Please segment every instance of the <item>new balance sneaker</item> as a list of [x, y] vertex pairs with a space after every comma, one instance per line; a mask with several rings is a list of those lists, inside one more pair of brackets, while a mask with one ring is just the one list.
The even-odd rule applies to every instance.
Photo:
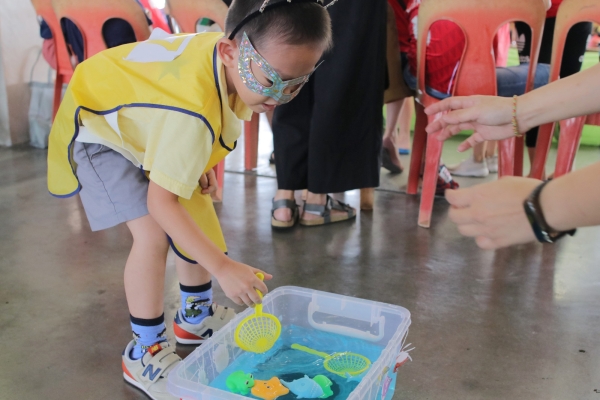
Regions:
[[176, 355], [174, 347], [169, 346], [168, 342], [157, 343], [149, 348], [142, 358], [136, 360], [130, 359], [130, 353], [134, 345], [133, 339], [125, 349], [122, 356], [122, 366], [124, 379], [130, 384], [141, 390], [149, 397], [154, 400], [174, 400], [178, 398], [170, 394], [167, 390], [167, 377], [169, 373], [182, 359]]
[[468, 157], [470, 158], [463, 160], [460, 164], [453, 166], [447, 168], [456, 176], [471, 177], [485, 177], [489, 175], [489, 170], [484, 159], [482, 162], [476, 162], [472, 157]]
[[438, 179], [436, 187], [436, 191], [435, 196], [444, 196], [446, 189], [459, 189], [459, 184], [455, 181], [454, 181], [447, 167], [443, 164], [439, 166], [438, 175]]
[[498, 171], [498, 155], [492, 155], [494, 156], [484, 158], [487, 165], [488, 169], [490, 173], [497, 173]]
[[200, 344], [206, 339], [212, 336], [213, 333], [222, 327], [235, 317], [235, 313], [232, 309], [213, 303], [209, 309], [209, 316], [207, 317], [198, 324], [191, 324], [185, 321], [181, 313], [181, 309], [178, 310], [174, 320], [173, 326], [176, 339], [177, 342], [183, 344]]

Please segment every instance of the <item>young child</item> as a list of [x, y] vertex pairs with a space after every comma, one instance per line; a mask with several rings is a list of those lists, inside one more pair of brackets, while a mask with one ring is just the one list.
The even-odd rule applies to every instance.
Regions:
[[59, 110], [51, 132], [48, 157], [48, 183], [50, 192], [57, 197], [68, 197], [79, 193], [92, 230], [102, 230], [125, 222], [133, 236], [133, 245], [125, 267], [125, 287], [134, 338], [126, 347], [122, 357], [123, 374], [126, 381], [142, 390], [152, 399], [172, 399], [166, 389], [166, 376], [180, 360], [167, 342], [163, 310], [163, 294], [167, 251], [170, 243], [178, 257], [176, 266], [181, 288], [181, 306], [174, 319], [175, 339], [181, 343], [200, 343], [233, 318], [233, 310], [212, 303], [211, 275], [217, 279], [225, 294], [237, 304], [251, 305], [260, 301], [255, 288], [266, 294], [267, 286], [254, 275], [261, 271], [228, 258], [224, 241], [209, 193], [217, 188], [213, 167], [234, 148], [241, 131], [240, 119], [249, 119], [252, 112], [264, 112], [293, 99], [313, 72], [323, 54], [332, 44], [329, 14], [319, 0], [279, 0], [270, 4], [268, 0], [234, 0], [227, 15], [226, 34], [170, 35], [156, 29], [149, 40], [107, 50], [81, 63], [76, 69]]

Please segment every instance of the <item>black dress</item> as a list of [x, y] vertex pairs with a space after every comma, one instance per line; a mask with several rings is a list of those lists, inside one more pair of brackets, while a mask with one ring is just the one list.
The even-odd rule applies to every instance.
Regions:
[[306, 189], [314, 193], [341, 192], [354, 189], [375, 187], [379, 185], [379, 159], [382, 136], [382, 112], [385, 81], [387, 0], [341, 0], [328, 9], [332, 19], [334, 48], [324, 56], [324, 61], [294, 100], [275, 109], [273, 127], [276, 169], [279, 189], [288, 190]]

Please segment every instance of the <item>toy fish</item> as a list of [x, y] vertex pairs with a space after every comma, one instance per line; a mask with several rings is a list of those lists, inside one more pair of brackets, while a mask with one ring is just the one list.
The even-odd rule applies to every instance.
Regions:
[[255, 381], [251, 374], [247, 374], [242, 371], [235, 371], [227, 377], [226, 381], [226, 385], [229, 390], [234, 393], [239, 394], [246, 395], [250, 393], [250, 389], [255, 385]]
[[276, 376], [267, 381], [255, 380], [255, 384], [251, 391], [252, 395], [256, 397], [260, 398], [264, 400], [274, 400], [280, 396], [285, 395], [289, 393], [289, 389], [282, 385], [280, 381]]
[[288, 388], [299, 398], [321, 398], [324, 394], [322, 387], [316, 382], [312, 378], [311, 380], [306, 374], [303, 378], [295, 380], [292, 382], [287, 382], [282, 380], [281, 383]]
[[317, 375], [312, 379], [321, 387], [323, 391], [323, 394], [320, 398], [324, 399], [329, 397], [333, 395], [333, 392], [330, 387], [331, 387], [333, 383], [330, 379], [323, 375]]

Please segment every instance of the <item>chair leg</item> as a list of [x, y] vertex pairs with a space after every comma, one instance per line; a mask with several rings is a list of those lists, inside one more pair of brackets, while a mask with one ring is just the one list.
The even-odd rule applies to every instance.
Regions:
[[258, 150], [259, 117], [259, 114], [253, 113], [251, 121], [244, 121], [244, 131], [245, 153], [245, 170], [249, 171], [257, 168]]
[[524, 146], [524, 137], [515, 138], [515, 145], [514, 168], [514, 172], [515, 176], [523, 176], [523, 168]]
[[558, 148], [556, 166], [554, 174], [556, 178], [571, 172], [576, 154], [580, 143], [581, 135], [585, 120], [585, 116], [583, 117], [578, 117], [565, 120], [560, 123], [561, 127]]
[[215, 172], [217, 178], [217, 182], [218, 186], [217, 191], [211, 194], [211, 199], [212, 197], [213, 202], [222, 202], [223, 196], [224, 173], [225, 160], [220, 161], [213, 169]]
[[425, 166], [419, 214], [418, 219], [418, 225], [425, 228], [430, 228], [432, 210], [435, 194], [439, 167], [443, 144], [443, 143], [438, 140], [433, 138], [427, 140], [425, 158]]
[[535, 149], [535, 156], [531, 168], [530, 177], [541, 180], [544, 175], [547, 158], [552, 142], [552, 137], [555, 127], [555, 123], [548, 123], [550, 124], [545, 124], [539, 127], [537, 141]]
[[360, 209], [365, 211], [372, 210], [374, 206], [374, 195], [375, 189], [373, 188], [364, 188], [360, 190]]
[[52, 118], [53, 122], [60, 105], [62, 94], [63, 79], [63, 75], [62, 75], [58, 72], [57, 71], [54, 90], [53, 107], [53, 113]]
[[418, 190], [418, 185], [421, 173], [423, 158], [427, 141], [427, 134], [424, 129], [427, 125], [427, 116], [424, 112], [424, 107], [415, 101], [416, 122], [412, 147], [408, 181], [407, 190], [407, 194], [417, 194]]
[[506, 176], [514, 176], [515, 142], [515, 138], [510, 138], [499, 141], [499, 151], [499, 177]]

